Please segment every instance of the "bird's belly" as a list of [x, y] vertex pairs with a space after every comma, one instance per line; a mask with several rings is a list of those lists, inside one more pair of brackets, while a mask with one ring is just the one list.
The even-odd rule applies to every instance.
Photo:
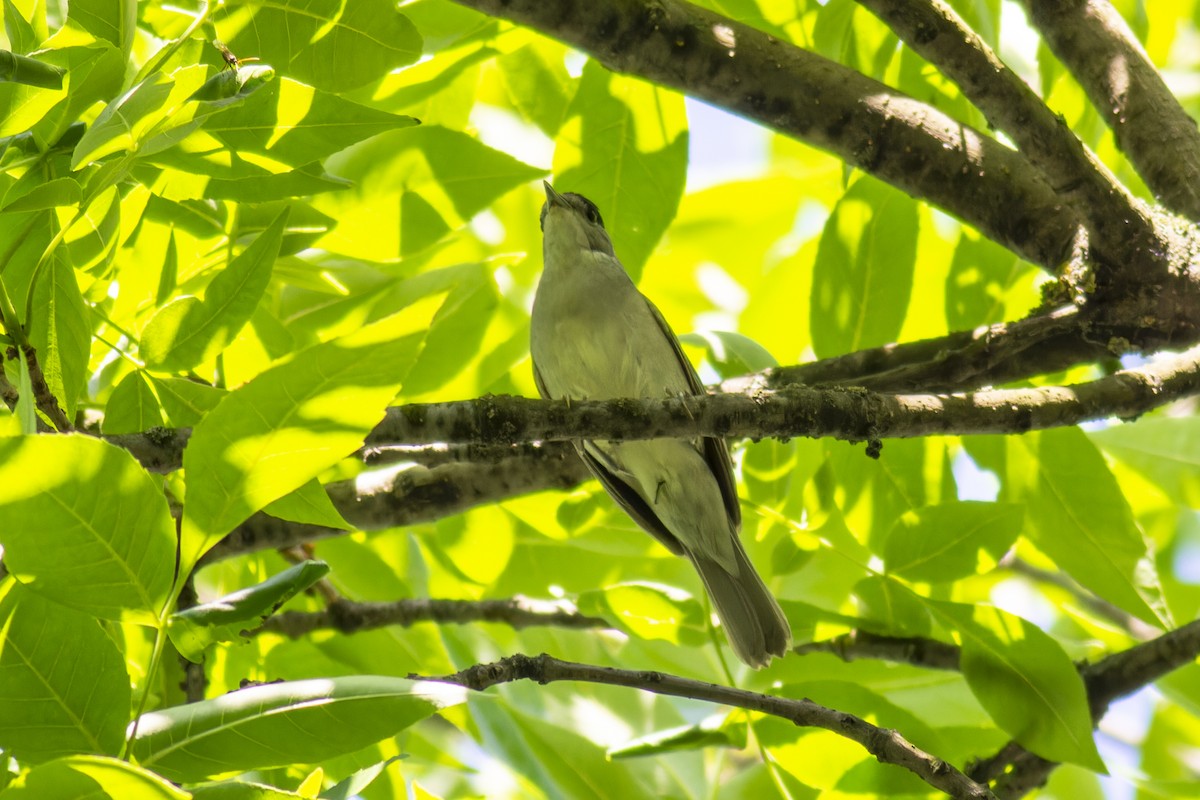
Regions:
[[690, 391], [670, 344], [658, 329], [652, 341], [638, 341], [629, 327], [608, 321], [593, 324], [582, 315], [558, 321], [538, 339], [545, 345], [534, 348], [532, 355], [547, 390], [552, 398], [607, 399], [627, 397], [667, 397]]

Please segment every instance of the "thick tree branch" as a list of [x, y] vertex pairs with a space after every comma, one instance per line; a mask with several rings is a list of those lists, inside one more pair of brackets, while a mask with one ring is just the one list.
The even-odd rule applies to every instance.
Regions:
[[539, 601], [521, 597], [511, 599], [470, 601], [414, 598], [390, 602], [356, 602], [340, 599], [321, 611], [312, 612], [290, 611], [268, 618], [254, 633], [274, 632], [294, 639], [315, 631], [331, 629], [347, 634], [395, 625], [407, 627], [423, 622], [444, 624], [499, 623], [517, 629], [540, 626], [574, 629], [612, 628], [611, 624], [603, 619], [582, 614], [565, 604], [553, 601]]
[[1157, 198], [1169, 209], [1200, 222], [1200, 130], [1174, 97], [1118, 12], [1105, 0], [1021, 0], [1031, 20], [1055, 55], [1063, 62], [1086, 91], [1092, 103], [1113, 131], [1118, 143]]
[[984, 114], [992, 126], [1008, 135], [1028, 158], [1045, 174], [1051, 186], [1068, 201], [1087, 222], [1090, 244], [1105, 254], [1105, 262], [1120, 263], [1133, 259], [1137, 251], [1155, 240], [1152, 222], [1102, 163], [1083, 145], [1060, 116], [1054, 114], [1023, 80], [999, 60], [995, 53], [941, 0], [857, 0], [881, 18], [908, 45], [945, 73]]
[[853, 715], [827, 708], [808, 700], [793, 700], [684, 678], [659, 672], [624, 670], [564, 661], [543, 654], [536, 657], [515, 655], [490, 664], [477, 665], [451, 675], [431, 677], [410, 674], [409, 679], [445, 682], [480, 691], [502, 683], [531, 680], [543, 685], [557, 681], [575, 681], [620, 686], [663, 695], [682, 697], [746, 709], [783, 718], [798, 726], [822, 728], [856, 742], [881, 762], [897, 765], [909, 770], [931, 786], [954, 798], [977, 800], [993, 797], [987, 788], [976, 783], [945, 761], [918, 749], [895, 731], [876, 727]]
[[996, 390], [942, 395], [890, 395], [852, 388], [817, 388], [791, 385], [781, 390], [667, 399], [631, 399], [569, 403], [502, 396], [436, 404], [416, 404], [393, 408], [368, 439], [368, 445], [387, 443], [556, 441], [588, 438], [611, 439], [684, 438], [700, 435], [735, 437], [828, 437], [856, 441], [941, 435], [1024, 432], [1110, 417], [1132, 418], [1173, 400], [1200, 393], [1200, 350], [1199, 346], [1176, 356], [1089, 382], [1067, 386]]
[[960, 392], [985, 386], [994, 386], [1040, 374], [1053, 373], [1082, 362], [1120, 355], [1111, 351], [1106, 337], [1099, 332], [1089, 335], [1076, 307], [1067, 307], [1048, 313], [924, 340], [890, 344], [804, 364], [774, 368], [761, 374], [731, 378], [720, 385], [723, 392], [742, 392], [765, 381], [767, 388], [778, 389], [791, 384], [855, 386], [886, 392]]
[[[512, 456], [488, 463], [453, 462], [430, 468], [420, 466], [328, 484], [325, 488], [335, 508], [356, 530], [375, 531], [436, 520], [479, 506], [496, 503], [516, 496], [550, 489], [575, 487], [590, 475], [570, 444], [547, 443], [543, 445], [511, 448]], [[259, 512], [235, 529], [203, 557], [204, 564], [246, 553], [269, 549], [278, 549], [345, 534], [341, 529], [291, 522]]]
[[549, 3], [538, 0], [455, 0], [484, 13], [518, 22], [584, 51], [610, 69], [639, 76], [726, 109], [829, 152], [915, 196], [922, 197], [957, 216], [1033, 263], [1052, 270], [1068, 259], [1081, 221], [1022, 155], [935, 109], [850, 69], [743, 24], [679, 0], [565, 0]]

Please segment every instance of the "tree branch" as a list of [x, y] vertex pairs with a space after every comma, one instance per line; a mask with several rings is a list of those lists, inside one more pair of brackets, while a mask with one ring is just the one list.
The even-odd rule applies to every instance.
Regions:
[[[885, 345], [804, 364], [770, 369], [760, 374], [732, 378], [720, 384], [723, 392], [742, 392], [765, 381], [767, 388], [778, 389], [790, 384], [856, 386], [884, 392], [925, 391], [965, 391], [1059, 371], [1081, 362], [1119, 355], [1110, 351], [1107, 341], [1094, 341], [1075, 306], [1070, 306], [1048, 313], [923, 340]], [[1093, 336], [1102, 340], [1107, 339], [1097, 331]]]
[[559, 681], [577, 681], [626, 687], [657, 694], [688, 698], [751, 710], [785, 719], [798, 726], [822, 728], [856, 742], [881, 762], [898, 765], [914, 773], [929, 785], [954, 798], [977, 800], [993, 797], [987, 788], [976, 783], [945, 761], [918, 749], [895, 731], [876, 727], [853, 715], [827, 708], [808, 700], [793, 700], [684, 678], [659, 672], [624, 670], [563, 661], [544, 654], [534, 657], [517, 654], [490, 664], [477, 665], [451, 675], [433, 677], [409, 675], [409, 679], [445, 682], [480, 691], [502, 683], [530, 680], [543, 684]]
[[580, 49], [610, 69], [639, 76], [703, 100], [829, 152], [914, 196], [922, 197], [952, 213], [1033, 263], [1052, 270], [1068, 259], [1081, 221], [1022, 155], [937, 110], [853, 70], [736, 21], [679, 0], [558, 0], [455, 0], [460, 4], [525, 25]]
[[484, 600], [475, 601], [414, 598], [390, 602], [359, 602], [339, 600], [328, 605], [325, 610], [313, 612], [290, 611], [270, 617], [254, 633], [273, 632], [295, 639], [317, 630], [331, 629], [347, 634], [394, 625], [408, 627], [421, 622], [433, 622], [442, 624], [499, 623], [516, 629], [537, 626], [577, 629], [613, 628], [607, 620], [582, 614], [569, 605], [554, 601], [539, 601], [521, 597], [508, 599]]
[[[327, 484], [325, 488], [339, 514], [358, 531], [376, 531], [440, 519], [478, 506], [496, 503], [516, 496], [551, 489], [566, 489], [577, 485], [591, 476], [571, 445], [564, 443], [550, 443], [509, 449], [514, 455], [491, 463], [449, 463], [430, 468], [417, 466], [385, 474]], [[343, 534], [347, 531], [316, 525], [290, 522], [259, 512], [243, 523], [205, 554], [202, 565], [249, 552], [290, 547]]]
[[1096, 109], [1115, 134], [1118, 145], [1129, 158], [1157, 199], [1169, 208], [1194, 220], [1200, 220], [1200, 130], [1174, 97], [1118, 12], [1105, 0], [1021, 0], [1031, 21], [1051, 49], [1080, 83]]
[[1151, 220], [1103, 164], [1082, 144], [1060, 116], [1054, 114], [1021, 78], [1009, 69], [949, 6], [939, 0], [857, 0], [883, 20], [907, 45], [920, 54], [956, 83], [995, 128], [1007, 134], [1027, 157], [1044, 172], [1054, 190], [1065, 197], [1087, 222], [1090, 243], [1104, 253], [1106, 262], [1119, 263], [1131, 260], [1137, 250], [1156, 238]]
[[368, 445], [385, 443], [557, 441], [579, 439], [609, 439], [686, 438], [699, 435], [733, 437], [828, 437], [852, 441], [875, 441], [888, 438], [995, 433], [1020, 433], [1110, 417], [1132, 418], [1178, 398], [1200, 393], [1200, 346], [1181, 354], [1088, 382], [1066, 386], [995, 390], [949, 394], [884, 394], [854, 388], [789, 386], [779, 390], [680, 398], [568, 402], [506, 397], [394, 407], [368, 438]]
[[834, 655], [846, 662], [868, 659], [902, 663], [930, 669], [958, 671], [960, 663], [960, 650], [957, 646], [926, 637], [899, 637], [876, 634], [863, 630], [854, 630], [834, 638], [797, 645], [791, 651], [796, 654], [825, 653]]

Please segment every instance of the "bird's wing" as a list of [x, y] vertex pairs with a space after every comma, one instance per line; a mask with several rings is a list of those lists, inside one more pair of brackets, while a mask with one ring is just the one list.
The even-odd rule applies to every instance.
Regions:
[[538, 368], [536, 362], [533, 363], [533, 369], [535, 384], [540, 396], [544, 399], [553, 399], [548, 391], [544, 381]]
[[686, 552], [677, 537], [670, 532], [638, 492], [620, 477], [619, 469], [599, 445], [589, 440], [575, 443], [576, 449], [589, 469], [601, 483], [608, 493], [630, 517], [675, 555], [682, 555]]
[[[704, 457], [720, 488], [726, 511], [734, 530], [740, 530], [741, 520], [741, 513], [729, 450], [724, 440], [718, 437], [702, 437]], [[654, 304], [643, 296], [650, 311], [663, 333], [671, 344], [693, 394], [701, 396], [706, 395], [706, 390], [695, 369], [682, 350], [681, 344], [664, 317]]]

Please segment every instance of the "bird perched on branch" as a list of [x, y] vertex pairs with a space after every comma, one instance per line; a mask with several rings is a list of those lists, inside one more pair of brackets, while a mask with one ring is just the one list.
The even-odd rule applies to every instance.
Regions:
[[[617, 258], [596, 205], [579, 194], [558, 192], [545, 182], [546, 201], [541, 212], [545, 263], [532, 310], [531, 352], [538, 391], [547, 399], [657, 398], [704, 394], [704, 387], [662, 314], [634, 285]], [[610, 495], [638, 524], [672, 552], [689, 558], [701, 577], [736, 656], [751, 667], [762, 667], [789, 647], [790, 627], [781, 609], [750, 562], [739, 538], [741, 516], [729, 452], [723, 439], [713, 437], [616, 442], [592, 439], [574, 442], [581, 457]]]

